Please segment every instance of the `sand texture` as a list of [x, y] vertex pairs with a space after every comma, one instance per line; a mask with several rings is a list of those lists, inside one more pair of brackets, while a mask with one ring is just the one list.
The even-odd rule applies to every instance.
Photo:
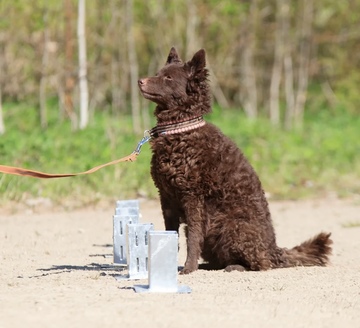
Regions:
[[[333, 244], [332, 264], [328, 267], [300, 267], [262, 272], [231, 272], [199, 270], [189, 275], [178, 277], [178, 283], [192, 288], [192, 294], [137, 294], [133, 289], [134, 284], [147, 284], [147, 280], [118, 282], [114, 277], [120, 273], [112, 268], [102, 268], [104, 264], [112, 264], [112, 216], [115, 208], [101, 209], [91, 209], [67, 212], [55, 211], [23, 211], [11, 214], [5, 212], [0, 214], [0, 252], [1, 256], [0, 279], [0, 328], [34, 327], [194, 327], [360, 327], [360, 205], [353, 200], [321, 199], [323, 200], [274, 202], [270, 203], [278, 244], [283, 247], [292, 247], [322, 231], [332, 232]], [[142, 222], [153, 222], [156, 230], [164, 230], [159, 204], [155, 201], [141, 201]], [[180, 235], [179, 265], [183, 265], [185, 257], [184, 237]]]

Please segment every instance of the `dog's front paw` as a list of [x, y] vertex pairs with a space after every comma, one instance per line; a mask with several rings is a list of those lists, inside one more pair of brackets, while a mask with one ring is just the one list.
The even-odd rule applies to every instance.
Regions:
[[186, 274], [190, 274], [192, 272], [196, 271], [198, 269], [198, 265], [192, 265], [194, 266], [186, 265], [185, 265], [183, 269], [180, 272], [180, 274], [184, 275]]
[[183, 268], [180, 272], [181, 275], [189, 274], [194, 271], [196, 270], [189, 269], [187, 268]]

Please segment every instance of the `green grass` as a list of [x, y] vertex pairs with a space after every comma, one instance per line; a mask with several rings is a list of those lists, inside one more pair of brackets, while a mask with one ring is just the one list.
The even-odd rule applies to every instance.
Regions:
[[[12, 105], [5, 108], [5, 119], [7, 131], [0, 139], [0, 148], [1, 164], [29, 168], [50, 173], [70, 173], [84, 171], [103, 163], [128, 155], [135, 149], [139, 138], [132, 134], [130, 117], [111, 118], [106, 114], [98, 114], [87, 129], [73, 132], [69, 122], [58, 123], [56, 116], [50, 119], [49, 128], [43, 132], [34, 118], [37, 117], [35, 109]], [[5, 175], [0, 175], [0, 190], [3, 200], [23, 201], [27, 198], [40, 197], [50, 198], [56, 203], [65, 203], [69, 200], [76, 199], [79, 205], [94, 203], [104, 198], [119, 199], [130, 197], [135, 197], [140, 193], [150, 197], [156, 196], [156, 192], [149, 175], [150, 152], [146, 144], [137, 162], [131, 163], [121, 163], [115, 166], [108, 167], [90, 175], [70, 178], [45, 180]]]
[[[225, 111], [215, 108], [214, 113], [205, 118], [218, 126], [239, 145], [258, 173], [266, 191], [275, 199], [292, 199], [308, 197], [320, 197], [329, 192], [336, 192], [339, 196], [344, 197], [360, 192], [360, 118], [349, 114], [330, 114], [324, 111], [306, 118], [304, 130], [287, 131], [271, 126], [267, 120], [261, 119], [250, 121], [237, 110]], [[72, 132], [70, 123], [66, 121], [59, 123], [57, 109], [49, 113], [49, 127], [44, 132], [39, 126], [36, 108], [27, 107], [23, 104], [7, 104], [4, 109], [5, 122], [7, 130], [6, 134], [0, 137], [0, 164], [19, 166], [52, 173], [67, 173], [83, 171], [100, 164], [125, 156], [132, 152], [140, 138], [132, 133], [130, 116], [114, 117], [106, 113], [96, 113], [89, 127], [85, 130]], [[149, 174], [150, 150], [148, 145], [144, 145], [138, 160], [133, 163], [121, 163], [115, 166], [105, 168], [91, 175], [62, 179], [44, 180], [6, 175], [0, 175], [0, 190], [3, 202], [10, 201], [21, 202], [28, 198], [41, 197], [49, 198], [56, 203], [63, 204], [69, 201], [75, 202], [80, 206], [96, 203], [104, 199], [111, 200], [140, 196], [156, 197], [157, 193]]]
[[226, 134], [236, 141], [257, 171], [266, 190], [275, 198], [290, 198], [315, 197], [322, 196], [329, 192], [336, 192], [338, 196], [343, 197], [360, 192], [360, 117], [344, 113], [335, 114], [324, 111], [305, 118], [304, 128], [300, 130], [286, 131], [272, 126], [268, 120], [260, 119], [252, 121], [238, 115], [232, 111], [223, 116], [220, 112], [216, 112], [212, 119], [217, 125], [221, 126]]

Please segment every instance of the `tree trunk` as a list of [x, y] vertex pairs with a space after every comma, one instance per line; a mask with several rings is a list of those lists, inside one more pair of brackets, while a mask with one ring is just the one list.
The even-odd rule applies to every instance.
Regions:
[[[3, 117], [2, 99], [2, 87], [0, 82], [0, 135], [4, 134], [5, 132], [5, 127]], [[1, 71], [1, 67], [0, 65], [0, 69]]]
[[303, 13], [300, 34], [299, 68], [298, 75], [298, 87], [296, 96], [295, 107], [295, 122], [297, 126], [302, 126], [303, 122], [303, 116], [307, 93], [308, 84], [309, 66], [311, 51], [311, 39], [313, 19], [313, 0], [303, 0]]
[[274, 59], [270, 87], [270, 93], [269, 108], [270, 120], [272, 124], [276, 125], [280, 125], [280, 108], [279, 104], [280, 94], [280, 87], [282, 72], [282, 68], [284, 53], [283, 23], [283, 10], [284, 0], [276, 0], [276, 7], [277, 12], [276, 23], [275, 40]]
[[228, 108], [230, 107], [228, 102], [217, 79], [215, 74], [210, 64], [208, 63], [207, 62], [207, 66], [210, 76], [212, 93], [215, 99], [221, 108]]
[[112, 0], [111, 5], [112, 10], [111, 22], [109, 27], [110, 31], [112, 51], [111, 56], [111, 90], [112, 100], [111, 107], [114, 114], [122, 112], [126, 112], [126, 92], [125, 92], [128, 81], [128, 71], [126, 57], [127, 56], [126, 49], [126, 42], [123, 41], [125, 34], [121, 31], [126, 31], [126, 23], [124, 19], [120, 19], [124, 16], [125, 6], [117, 0]]
[[0, 43], [0, 135], [4, 134], [6, 129], [5, 130], [5, 126], [3, 116], [2, 97], [2, 89], [4, 77], [3, 78], [4, 74], [4, 49], [2, 45]]
[[249, 44], [244, 50], [242, 61], [242, 66], [244, 86], [243, 104], [246, 115], [250, 118], [257, 118], [257, 92], [256, 83], [255, 68], [253, 64], [253, 51]]
[[89, 117], [88, 102], [89, 104], [88, 97], [89, 99], [87, 80], [87, 65], [86, 48], [85, 25], [85, 0], [79, 0], [78, 15], [78, 32], [79, 54], [79, 79], [80, 101], [80, 123], [79, 125], [80, 129], [84, 129], [88, 124]]
[[138, 65], [134, 40], [133, 27], [133, 0], [126, 0], [126, 18], [128, 49], [128, 53], [130, 68], [130, 78], [131, 100], [131, 105], [133, 125], [133, 129], [136, 134], [140, 134], [141, 132], [140, 104], [139, 99], [139, 92], [137, 83], [138, 79]]
[[257, 1], [253, 0], [250, 5], [250, 9], [249, 16], [245, 24], [243, 35], [244, 44], [244, 48], [242, 58], [242, 73], [243, 85], [242, 100], [244, 108], [246, 115], [250, 118], [257, 118], [257, 96], [256, 73], [256, 69], [254, 65], [255, 32], [256, 28], [255, 24], [257, 19]]
[[110, 64], [111, 70], [111, 110], [113, 114], [119, 113], [121, 108], [123, 101], [122, 103], [123, 94], [121, 89], [120, 88], [119, 73], [120, 75], [119, 62], [117, 54], [116, 56], [116, 51], [112, 54], [111, 61], [111, 66]]
[[293, 68], [292, 57], [292, 46], [290, 34], [290, 28], [291, 30], [290, 21], [290, 0], [285, 0], [283, 3], [283, 18], [284, 52], [284, 67], [285, 89], [286, 108], [285, 117], [285, 128], [290, 129], [293, 125], [295, 107], [294, 84]]
[[[187, 8], [187, 15], [188, 15], [186, 27], [186, 53], [185, 58], [191, 58], [198, 49], [196, 48], [199, 43], [196, 30], [199, 22], [197, 12], [197, 8], [193, 0], [186, 0]], [[211, 90], [214, 97], [217, 103], [223, 108], [228, 108], [229, 104], [224, 94], [213, 70], [209, 62], [207, 62], [207, 67], [210, 75], [211, 85]]]
[[197, 45], [196, 38], [197, 40], [196, 31], [196, 30], [198, 23], [197, 9], [195, 4], [193, 0], [188, 0], [186, 1], [187, 9], [187, 14], [186, 35], [186, 54], [185, 58], [192, 58], [193, 54], [199, 49], [196, 49]]
[[285, 125], [286, 129], [290, 129], [293, 125], [295, 108], [294, 87], [293, 67], [291, 55], [287, 52], [284, 57], [284, 64], [285, 86], [285, 94], [286, 104], [285, 121]]
[[[119, 78], [120, 73], [119, 64], [118, 45], [119, 44], [115, 43], [112, 48], [110, 70], [111, 68], [110, 76], [111, 80], [111, 110], [113, 114], [115, 114], [120, 111], [122, 94], [121, 92]], [[118, 1], [112, 0], [111, 3], [111, 20], [109, 26], [111, 41], [109, 42], [115, 42], [113, 41], [121, 39], [117, 36], [118, 30], [118, 26], [119, 18], [121, 17], [120, 13], [120, 9], [118, 7]]]
[[46, 129], [48, 124], [47, 119], [46, 96], [47, 74], [48, 63], [49, 59], [48, 44], [49, 40], [48, 17], [48, 11], [45, 7], [45, 11], [43, 17], [44, 24], [43, 45], [43, 49], [42, 64], [40, 81], [39, 90], [40, 113], [41, 128]]
[[65, 22], [65, 64], [64, 66], [65, 70], [64, 74], [65, 78], [65, 83], [63, 101], [63, 105], [66, 112], [71, 121], [72, 127], [73, 130], [77, 129], [77, 117], [74, 110], [73, 99], [73, 94], [75, 83], [73, 73], [74, 46], [73, 27], [73, 13], [74, 9], [72, 4], [72, 0], [64, 0]]

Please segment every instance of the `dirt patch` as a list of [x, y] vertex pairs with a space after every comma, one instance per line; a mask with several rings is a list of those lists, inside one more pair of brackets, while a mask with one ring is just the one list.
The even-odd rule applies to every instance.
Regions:
[[[0, 215], [0, 245], [1, 263], [0, 304], [0, 327], [106, 327], [115, 326], [131, 327], [247, 327], [360, 327], [360, 206], [353, 200], [341, 201], [333, 199], [329, 200], [286, 202], [274, 202], [270, 204], [279, 246], [292, 247], [321, 231], [331, 231], [334, 242], [332, 266], [324, 268], [315, 267], [309, 268], [300, 267], [262, 272], [230, 272], [199, 270], [187, 276], [179, 276], [179, 283], [192, 287], [192, 294], [136, 294], [131, 287], [135, 282], [117, 282], [114, 277], [119, 272], [101, 268], [101, 264], [110, 264], [113, 258], [104, 256], [112, 253], [112, 221], [113, 209], [82, 210], [67, 212], [55, 212], [47, 211], [37, 214], [30, 211], [21, 213]], [[163, 224], [158, 202], [143, 201], [141, 205], [142, 221], [155, 223], [155, 229], [162, 230]], [[181, 235], [180, 244], [179, 265], [184, 263], [184, 240]], [[146, 279], [136, 284], [147, 284]]]

